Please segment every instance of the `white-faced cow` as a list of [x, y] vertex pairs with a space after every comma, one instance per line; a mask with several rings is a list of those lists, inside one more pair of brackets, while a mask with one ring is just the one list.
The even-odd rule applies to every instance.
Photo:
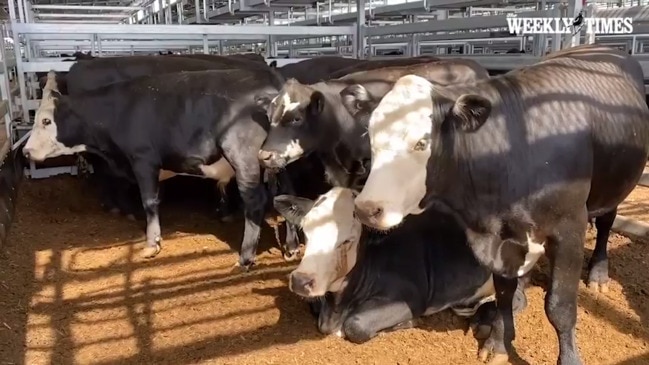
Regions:
[[[374, 337], [381, 331], [407, 327], [420, 317], [434, 314], [449, 308], [462, 317], [472, 317], [482, 304], [493, 301], [495, 293], [491, 271], [477, 261], [466, 242], [466, 235], [453, 217], [431, 210], [420, 216], [408, 218], [403, 225], [386, 235], [363, 231], [362, 223], [354, 216], [354, 192], [348, 188], [335, 187], [315, 200], [281, 194], [274, 199], [274, 206], [288, 221], [301, 226], [307, 239], [305, 253], [299, 265], [289, 276], [289, 287], [291, 291], [307, 299], [319, 298], [318, 328], [322, 333], [343, 336], [354, 343], [363, 343]], [[517, 296], [519, 310], [526, 305], [523, 283]]]
[[312, 85], [304, 85], [295, 80], [288, 80], [280, 92], [267, 107], [271, 128], [259, 154], [260, 163], [266, 168], [282, 168], [303, 156], [313, 153], [318, 155], [325, 167], [327, 179], [333, 186], [360, 187], [369, 171], [370, 145], [366, 130], [366, 120], [369, 116], [367, 110], [374, 107], [380, 98], [387, 93], [398, 78], [408, 74], [416, 74], [440, 84], [471, 81], [488, 78], [488, 73], [474, 61], [457, 59], [431, 62], [408, 66], [391, 67], [355, 73], [342, 78]]
[[551, 265], [551, 281], [545, 301], [546, 313], [559, 338], [559, 363], [563, 365], [581, 364], [575, 337], [577, 293], [582, 265], [584, 237], [589, 216], [609, 215], [634, 188], [644, 169], [649, 151], [649, 109], [645, 101], [642, 67], [626, 53], [597, 45], [589, 45], [564, 50], [536, 64], [472, 85], [435, 86], [423, 78], [412, 75], [401, 78], [385, 96], [371, 115], [368, 132], [372, 148], [371, 172], [362, 191], [355, 200], [356, 214], [363, 223], [378, 230], [388, 230], [400, 225], [408, 214], [420, 214], [433, 205], [440, 204], [452, 210], [465, 227], [470, 245], [479, 261], [493, 271], [499, 312], [494, 329], [482, 351], [492, 350], [502, 358], [511, 349], [514, 333], [511, 305], [517, 278], [530, 271], [539, 257], [546, 253]]
[[142, 256], [151, 257], [160, 252], [161, 232], [158, 213], [158, 188], [160, 175], [169, 172], [208, 178], [221, 181], [235, 177], [244, 206], [245, 226], [239, 264], [246, 268], [253, 264], [262, 221], [267, 201], [267, 194], [261, 182], [261, 170], [257, 158], [257, 153], [267, 134], [268, 122], [262, 110], [255, 104], [256, 93], [277, 92], [284, 80], [269, 67], [256, 69], [220, 70], [186, 72], [139, 78], [90, 91], [80, 96], [62, 96], [53, 92], [51, 98], [39, 108], [32, 133], [23, 150], [25, 156], [35, 161], [42, 161], [48, 158], [85, 151], [99, 155], [108, 162], [112, 170], [137, 183], [146, 215], [147, 247]]

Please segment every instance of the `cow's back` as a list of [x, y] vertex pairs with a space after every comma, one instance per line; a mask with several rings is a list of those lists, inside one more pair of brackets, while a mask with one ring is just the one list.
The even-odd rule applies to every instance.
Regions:
[[470, 82], [489, 78], [488, 71], [474, 61], [461, 59], [452, 59], [450, 60], [435, 60], [428, 62], [411, 65], [401, 66], [392, 66], [364, 71], [355, 72], [339, 78], [338, 80], [349, 81], [356, 83], [363, 83], [375, 81], [395, 82], [403, 76], [411, 74], [423, 77], [435, 84], [444, 85], [448, 85], [458, 83]]
[[288, 64], [278, 69], [281, 74], [287, 79], [293, 78], [304, 84], [311, 84], [330, 79], [330, 75], [335, 71], [357, 64], [368, 62], [364, 60], [334, 56], [322, 56], [294, 63]]
[[230, 60], [226, 62], [219, 62], [179, 57], [136, 56], [128, 57], [114, 57], [98, 58], [86, 61], [79, 61], [72, 66], [67, 76], [68, 91], [70, 95], [76, 95], [114, 83], [128, 80], [138, 77], [184, 71], [194, 71], [214, 69], [233, 68], [237, 60]]
[[439, 58], [428, 56], [417, 56], [419, 57], [398, 58], [387, 60], [371, 60], [349, 66], [345, 68], [333, 71], [328, 77], [330, 79], [334, 79], [342, 77], [346, 75], [361, 71], [367, 71], [379, 69], [387, 67], [398, 66], [406, 66], [440, 60]]

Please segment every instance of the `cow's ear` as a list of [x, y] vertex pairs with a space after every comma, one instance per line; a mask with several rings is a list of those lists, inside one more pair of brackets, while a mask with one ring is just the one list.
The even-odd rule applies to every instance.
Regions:
[[269, 93], [258, 93], [260, 94], [256, 94], [254, 98], [255, 102], [256, 105], [264, 108], [268, 108], [268, 107], [272, 101], [275, 96]]
[[366, 88], [358, 84], [354, 84], [356, 85], [351, 85], [342, 90], [340, 93], [341, 98], [346, 109], [353, 115], [366, 108], [367, 104], [373, 99]]
[[275, 60], [273, 61], [268, 65], [272, 68], [277, 68], [277, 61]]
[[325, 101], [325, 96], [320, 92], [319, 91], [315, 91], [311, 96], [309, 106], [309, 111], [314, 115], [318, 115], [323, 112]]
[[458, 130], [469, 133], [477, 131], [486, 121], [491, 113], [492, 105], [489, 100], [481, 96], [470, 94], [464, 94], [457, 99], [449, 111], [449, 116], [455, 127]]
[[291, 195], [278, 195], [273, 200], [273, 206], [289, 223], [300, 226], [303, 219], [313, 206], [314, 205], [314, 201], [310, 199]]

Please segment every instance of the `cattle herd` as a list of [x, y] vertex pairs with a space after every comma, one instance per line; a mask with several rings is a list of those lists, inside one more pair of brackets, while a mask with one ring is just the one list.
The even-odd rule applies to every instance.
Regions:
[[476, 335], [485, 339], [478, 356], [494, 365], [508, 362], [515, 333], [513, 315], [526, 307], [525, 287], [529, 273], [540, 257], [547, 255], [551, 272], [544, 310], [559, 339], [559, 365], [582, 364], [575, 339], [577, 296], [587, 224], [594, 219], [597, 230], [596, 248], [590, 260], [587, 281], [591, 288], [605, 291], [608, 280], [607, 240], [619, 205], [633, 189], [642, 174], [649, 152], [649, 111], [645, 99], [643, 71], [629, 54], [595, 44], [554, 52], [533, 65], [493, 77], [474, 61], [426, 56], [385, 60], [361, 60], [338, 57], [320, 57], [280, 67], [258, 56], [170, 55], [114, 57], [78, 57], [67, 74], [51, 72], [43, 76], [43, 95], [30, 136], [22, 150], [25, 157], [38, 162], [58, 156], [76, 154], [92, 164], [103, 207], [126, 215], [145, 214], [147, 243], [141, 255], [150, 259], [161, 251], [161, 231], [158, 212], [160, 181], [179, 174], [214, 179], [220, 196], [216, 209], [226, 222], [237, 208], [233, 196], [241, 199], [245, 224], [238, 265], [247, 270], [254, 264], [261, 226], [269, 211], [279, 212], [286, 224], [286, 238], [281, 244], [286, 260], [297, 259], [299, 231], [305, 235], [306, 247], [298, 266], [289, 276], [289, 290], [309, 300], [320, 330], [361, 344], [381, 331], [410, 327], [417, 318], [450, 308], [460, 316], [471, 317]]

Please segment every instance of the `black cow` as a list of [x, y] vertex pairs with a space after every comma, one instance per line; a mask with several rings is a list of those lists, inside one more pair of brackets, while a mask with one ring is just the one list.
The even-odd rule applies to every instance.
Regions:
[[559, 338], [559, 363], [563, 365], [581, 364], [575, 337], [577, 293], [582, 266], [584, 237], [589, 217], [613, 217], [616, 208], [634, 188], [642, 174], [649, 152], [649, 111], [645, 99], [642, 69], [638, 62], [624, 52], [599, 45], [586, 45], [557, 52], [534, 65], [474, 84], [437, 86], [420, 77], [411, 75], [401, 78], [373, 112], [367, 128], [372, 148], [372, 167], [366, 183], [355, 201], [356, 213], [362, 223], [379, 230], [390, 229], [400, 224], [405, 216], [420, 213], [429, 207], [439, 205], [451, 210], [465, 227], [470, 245], [479, 261], [493, 271], [499, 312], [494, 329], [481, 352], [493, 351], [501, 357], [506, 357], [514, 337], [511, 303], [517, 278], [527, 273], [547, 250], [551, 271], [551, 280], [545, 302], [546, 313]]
[[143, 257], [153, 257], [160, 251], [161, 233], [158, 214], [158, 187], [160, 178], [171, 173], [189, 174], [221, 181], [235, 177], [244, 204], [245, 228], [239, 264], [247, 269], [254, 263], [256, 249], [267, 200], [266, 192], [261, 181], [261, 169], [257, 159], [257, 153], [267, 134], [268, 123], [255, 100], [255, 94], [277, 92], [284, 80], [270, 67], [254, 69], [234, 69], [176, 73], [138, 78], [125, 82], [116, 83], [75, 96], [62, 96], [54, 92], [51, 98], [44, 100], [38, 111], [32, 132], [23, 150], [25, 156], [35, 161], [85, 151], [96, 154], [105, 159], [114, 171], [138, 184], [147, 220], [147, 248], [143, 250]]
[[[274, 198], [275, 208], [289, 221], [302, 227], [307, 239], [305, 254], [299, 265], [289, 276], [289, 287], [292, 292], [309, 299], [326, 297], [317, 303], [323, 306], [314, 308], [319, 314], [318, 326], [321, 333], [343, 336], [355, 343], [366, 342], [384, 330], [407, 327], [419, 317], [434, 314], [449, 308], [462, 317], [472, 317], [482, 304], [492, 302], [495, 294], [492, 273], [477, 261], [466, 242], [466, 236], [454, 218], [432, 210], [422, 215], [409, 218], [400, 227], [385, 235], [369, 231], [364, 232], [361, 224], [354, 215], [354, 192], [346, 188], [335, 187], [315, 200], [282, 194]], [[526, 305], [523, 282], [517, 291], [518, 311]], [[496, 307], [492, 304], [488, 313], [493, 315]]]
[[149, 56], [103, 57], [88, 61], [77, 61], [70, 69], [67, 78], [69, 95], [80, 95], [84, 92], [117, 82], [129, 80], [139, 76], [158, 75], [172, 72], [187, 71], [194, 71], [231, 68], [236, 69], [242, 68], [259, 69], [265, 70], [269, 66], [257, 62], [221, 57], [211, 56], [211, 60], [199, 59], [194, 59], [176, 55], [167, 57]]
[[357, 72], [381, 69], [388, 67], [407, 66], [430, 62], [439, 60], [439, 58], [426, 55], [423, 56], [400, 58], [377, 60], [370, 60], [363, 63], [357, 64], [335, 71], [328, 75], [328, 79], [336, 79]]
[[445, 84], [471, 81], [488, 78], [488, 73], [478, 64], [470, 60], [452, 60], [436, 61], [409, 66], [391, 67], [355, 73], [342, 78], [312, 85], [304, 85], [294, 80], [288, 80], [278, 95], [268, 107], [268, 114], [272, 124], [269, 134], [259, 153], [260, 162], [266, 168], [281, 168], [305, 155], [314, 153], [318, 155], [325, 167], [328, 181], [334, 186], [359, 187], [369, 171], [370, 145], [369, 140], [366, 136], [366, 124], [370, 112], [395, 81], [404, 75], [413, 74], [419, 75], [439, 84]]
[[[236, 60], [219, 56], [201, 55], [210, 57], [210, 61], [201, 58], [141, 56], [115, 57], [98, 58], [91, 61], [81, 61], [72, 66], [66, 78], [67, 82], [70, 86], [69, 95], [83, 95], [85, 92], [117, 82], [129, 80], [141, 76], [162, 74], [183, 71], [193, 71], [217, 69], [243, 68], [268, 69], [267, 65], [249, 61]], [[102, 204], [107, 210], [116, 211], [128, 216], [138, 215], [137, 205], [132, 198], [133, 194], [125, 193], [132, 190], [127, 181], [122, 181], [116, 176], [112, 176], [110, 167], [100, 160], [82, 153], [82, 157], [92, 164], [95, 171], [93, 179], [99, 188]], [[233, 208], [226, 192], [226, 187], [220, 184], [219, 189], [220, 198], [217, 213], [222, 221], [228, 221], [232, 219]], [[120, 182], [123, 186], [117, 187]]]
[[354, 65], [364, 63], [369, 61], [350, 58], [346, 58], [338, 56], [321, 56], [290, 64], [280, 67], [276, 67], [276, 62], [273, 60], [269, 66], [274, 67], [287, 79], [293, 78], [303, 83], [308, 84], [315, 83], [320, 81], [329, 79], [332, 73], [344, 68]]

